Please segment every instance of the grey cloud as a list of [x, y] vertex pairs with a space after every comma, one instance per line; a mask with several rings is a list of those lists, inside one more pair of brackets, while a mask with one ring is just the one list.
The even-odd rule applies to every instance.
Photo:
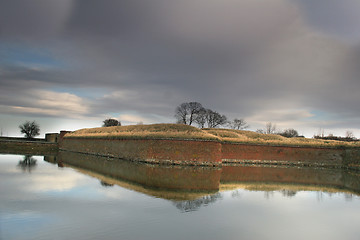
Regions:
[[[23, 17], [14, 17], [22, 11], [15, 8], [17, 2], [4, 2], [0, 11], [0, 39], [8, 41], [15, 39], [30, 46], [44, 47], [68, 66], [55, 69], [34, 69], [24, 66], [0, 66], [1, 82], [13, 94], [3, 93], [0, 104], [21, 104], [22, 98], [16, 99], [13, 95], [22, 95], [21, 86], [33, 89], [44, 89], [61, 86], [65, 88], [81, 88], [95, 91], [99, 88], [107, 90], [107, 96], [84, 99], [88, 104], [90, 114], [101, 115], [110, 112], [134, 111], [147, 116], [154, 114], [170, 119], [176, 106], [185, 101], [197, 101], [231, 117], [242, 117], [266, 121], [271, 111], [294, 109], [309, 112], [323, 111], [330, 114], [347, 116], [352, 119], [359, 119], [358, 94], [360, 73], [358, 69], [360, 62], [359, 48], [337, 40], [313, 27], [321, 25], [330, 9], [324, 13], [317, 9], [322, 5], [315, 2], [278, 0], [266, 1], [238, 0], [227, 0], [167, 1], [163, 0], [147, 1], [86, 1], [79, 0], [60, 3], [33, 1]], [[294, 121], [294, 115], [281, 114], [283, 121]], [[345, 12], [338, 12], [339, 16], [344, 16]], [[314, 9], [307, 8], [314, 5]]]
[[56, 37], [61, 32], [72, 6], [72, 0], [63, 0], [59, 1], [55, 0], [36, 0], [30, 1], [14, 0], [10, 1], [2, 0], [0, 2], [1, 7], [0, 10], [0, 37], [12, 39], [14, 37], [19, 40], [24, 40], [29, 38], [33, 39], [46, 38], [50, 36]]
[[342, 39], [348, 40], [352, 42], [358, 42], [360, 39], [360, 31], [359, 27], [360, 17], [359, 13], [360, 9], [360, 2], [356, 0], [344, 0], [340, 1], [334, 0], [319, 0], [315, 1], [309, 0], [294, 0], [300, 7], [303, 11], [306, 21], [320, 31], [336, 36]]

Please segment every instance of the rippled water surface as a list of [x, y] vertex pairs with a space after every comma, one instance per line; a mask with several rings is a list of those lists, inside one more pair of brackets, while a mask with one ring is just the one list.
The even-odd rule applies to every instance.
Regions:
[[224, 166], [220, 168], [188, 168], [142, 165], [112, 159], [90, 158], [84, 155], [75, 155], [51, 157], [11, 155], [0, 155], [0, 239], [122, 239], [126, 240], [157, 239], [299, 239], [351, 239], [358, 240], [360, 235], [360, 198], [359, 173], [335, 170], [291, 169], [248, 166]]

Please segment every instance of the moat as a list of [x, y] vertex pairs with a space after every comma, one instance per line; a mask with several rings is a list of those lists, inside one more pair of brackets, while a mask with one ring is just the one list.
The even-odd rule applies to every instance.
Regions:
[[0, 239], [190, 239], [358, 239], [360, 232], [358, 228], [360, 205], [360, 172], [341, 169], [251, 165], [238, 165], [224, 164], [220, 167], [191, 167], [147, 164], [66, 152], [61, 152], [56, 155], [38, 156], [7, 154], [0, 155], [1, 198], [0, 213]]

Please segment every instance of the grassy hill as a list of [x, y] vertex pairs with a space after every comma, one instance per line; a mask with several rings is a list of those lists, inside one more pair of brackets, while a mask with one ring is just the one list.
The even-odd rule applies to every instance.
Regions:
[[66, 138], [70, 138], [74, 137], [81, 138], [97, 138], [120, 139], [175, 139], [198, 140], [217, 141], [233, 143], [258, 144], [265, 145], [301, 146], [324, 147], [338, 148], [339, 147], [360, 147], [360, 142], [346, 142], [331, 140], [327, 140], [303, 138], [286, 138], [279, 135], [271, 134], [262, 134], [250, 131], [227, 129], [220, 129], [216, 128], [208, 129], [200, 129], [191, 126], [180, 124], [152, 124], [150, 125], [137, 125], [123, 126], [105, 127], [82, 129], [65, 135]]
[[257, 144], [268, 145], [296, 146], [301, 146], [324, 147], [360, 147], [360, 142], [349, 142], [330, 140], [325, 140], [309, 138], [300, 137], [288, 138], [275, 134], [263, 134], [251, 131], [240, 130], [226, 129], [216, 129], [204, 129], [202, 130], [219, 138], [224, 142], [237, 143]]
[[181, 124], [154, 124], [150, 125], [138, 125], [122, 126], [104, 127], [84, 129], [78, 130], [74, 132], [66, 134], [65, 137], [78, 137], [89, 138], [87, 137], [96, 138], [125, 139], [184, 139], [207, 140], [220, 141], [220, 139], [213, 135], [195, 127], [190, 126]]

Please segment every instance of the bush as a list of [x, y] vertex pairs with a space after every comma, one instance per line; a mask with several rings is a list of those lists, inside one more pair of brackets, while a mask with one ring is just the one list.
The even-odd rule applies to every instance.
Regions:
[[115, 119], [109, 118], [107, 120], [106, 118], [103, 122], [103, 127], [117, 126], [121, 126], [121, 122]]
[[285, 129], [282, 133], [278, 134], [284, 137], [290, 138], [294, 137], [298, 137], [299, 135], [297, 131], [298, 130], [292, 129], [286, 129], [286, 131]]

